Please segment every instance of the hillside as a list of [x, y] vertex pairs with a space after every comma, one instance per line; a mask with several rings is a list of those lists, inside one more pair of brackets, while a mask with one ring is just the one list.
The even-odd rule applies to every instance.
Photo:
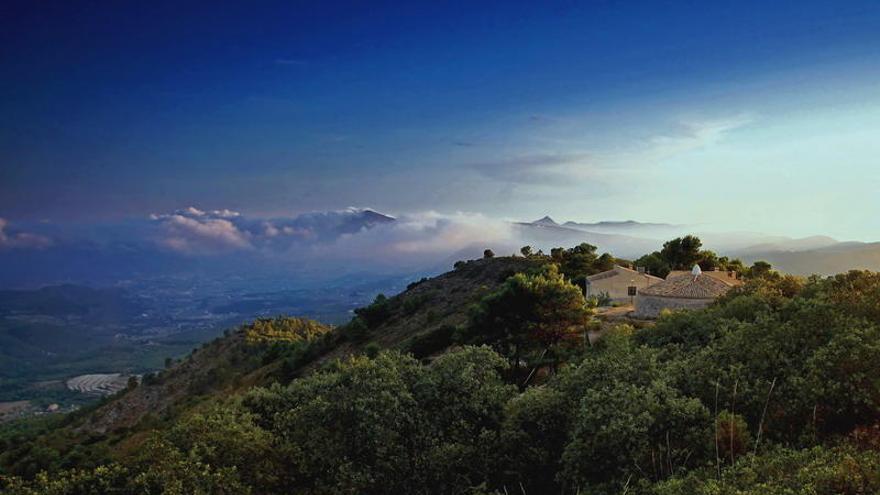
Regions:
[[452, 329], [465, 323], [468, 317], [468, 308], [492, 291], [513, 274], [538, 268], [541, 262], [518, 257], [504, 257], [500, 258], [471, 260], [450, 272], [412, 284], [403, 292], [388, 299], [387, 315], [369, 333], [365, 339], [359, 342], [344, 342], [311, 365], [308, 369], [313, 369], [323, 363], [358, 352], [370, 344], [375, 344], [384, 349], [396, 349], [413, 352], [419, 356], [429, 352], [432, 338], [437, 341], [438, 350], [442, 350], [444, 339], [447, 343]]
[[[441, 350], [448, 344], [452, 329], [466, 322], [468, 307], [493, 290], [509, 276], [538, 266], [538, 262], [522, 258], [501, 258], [472, 260], [447, 273], [412, 284], [402, 293], [388, 298], [386, 315], [382, 321], [360, 338], [348, 338], [347, 327], [340, 327], [328, 339], [324, 349], [291, 373], [300, 376], [336, 359], [363, 352], [371, 344], [382, 348], [427, 353]], [[262, 348], [247, 344], [240, 329], [207, 344], [168, 370], [161, 373], [159, 379], [149, 381], [99, 407], [74, 426], [74, 430], [89, 434], [103, 434], [124, 428], [133, 428], [148, 415], [161, 418], [197, 403], [198, 396], [240, 391], [249, 386], [271, 383], [282, 363], [278, 360], [263, 360]]]
[[[652, 326], [607, 323], [600, 341], [588, 344], [584, 331], [598, 327], [579, 290], [560, 271], [572, 258], [527, 257], [491, 258], [459, 263], [448, 273], [411, 284], [403, 293], [358, 309], [351, 323], [335, 328], [299, 318], [263, 318], [232, 331], [95, 407], [46, 422], [23, 423], [0, 433], [0, 488], [13, 494], [56, 493], [394, 493], [503, 493], [516, 486], [523, 493], [629, 493], [647, 495], [797, 493], [876, 493], [880, 488], [880, 380], [876, 354], [880, 348], [880, 274], [854, 271], [825, 279], [800, 279], [771, 272], [732, 291], [707, 310], [666, 314]], [[715, 491], [718, 476], [731, 490]]]
[[[264, 318], [238, 328], [95, 407], [44, 422], [26, 422], [0, 433], [0, 488], [12, 493], [162, 493], [501, 493], [517, 486], [524, 493], [618, 493], [632, 482], [634, 494], [736, 493], [754, 495], [768, 486], [781, 493], [875, 493], [880, 487], [880, 457], [876, 433], [880, 418], [880, 370], [874, 357], [880, 348], [880, 274], [856, 271], [825, 279], [799, 279], [774, 273], [753, 279], [706, 310], [668, 314], [647, 328], [609, 322], [599, 343], [588, 344], [583, 331], [596, 326], [579, 290], [559, 270], [574, 259], [535, 256], [462, 261], [449, 273], [412, 283], [404, 292], [357, 309], [351, 323], [335, 328], [295, 317]], [[737, 491], [713, 491], [712, 484], [720, 472]]]
[[124, 428], [134, 427], [148, 415], [161, 417], [175, 407], [179, 407], [196, 397], [210, 393], [218, 393], [229, 390], [242, 382], [250, 372], [257, 368], [259, 362], [248, 358], [249, 353], [242, 333], [237, 331], [195, 350], [185, 359], [160, 375], [158, 379], [144, 379], [141, 385], [106, 403], [84, 417], [83, 421], [75, 426], [74, 430], [91, 434], [102, 434]]

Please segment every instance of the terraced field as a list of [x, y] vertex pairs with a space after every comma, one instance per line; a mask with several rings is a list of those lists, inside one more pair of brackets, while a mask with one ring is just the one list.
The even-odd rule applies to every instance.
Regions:
[[109, 395], [118, 392], [126, 387], [129, 377], [115, 372], [110, 374], [89, 374], [81, 375], [71, 378], [66, 382], [66, 386], [71, 390], [83, 393], [103, 395]]

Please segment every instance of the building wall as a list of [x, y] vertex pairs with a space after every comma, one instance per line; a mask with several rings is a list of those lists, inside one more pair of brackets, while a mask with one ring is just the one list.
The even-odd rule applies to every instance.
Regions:
[[591, 282], [588, 289], [588, 296], [596, 296], [604, 292], [609, 294], [613, 301], [624, 301], [629, 302], [628, 287], [632, 285], [636, 286], [638, 291], [649, 286], [662, 281], [648, 278], [640, 274], [629, 276], [625, 273], [618, 273], [617, 275]]
[[701, 309], [705, 308], [713, 302], [713, 299], [690, 299], [674, 298], [644, 295], [639, 294], [635, 299], [635, 307], [633, 316], [637, 318], [657, 318], [663, 309], [677, 310], [682, 309], [688, 310]]

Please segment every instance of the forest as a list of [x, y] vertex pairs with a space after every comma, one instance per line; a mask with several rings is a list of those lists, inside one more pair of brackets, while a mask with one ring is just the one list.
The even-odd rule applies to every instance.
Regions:
[[[873, 494], [880, 490], [880, 274], [857, 270], [827, 278], [786, 276], [761, 265], [741, 270], [749, 278], [706, 310], [664, 313], [653, 325], [606, 324], [601, 340], [590, 345], [585, 332], [600, 328], [593, 306], [570, 279], [603, 269], [611, 260], [584, 246], [543, 255], [524, 248], [522, 255], [534, 262], [510, 274], [467, 307], [458, 308], [464, 322], [398, 345], [381, 345], [383, 322], [397, 313], [412, 320], [419, 305], [431, 305], [429, 297], [379, 298], [372, 306], [359, 309], [351, 323], [333, 329], [301, 320], [267, 319], [231, 332], [225, 339], [241, 338], [230, 365], [242, 375], [275, 362], [265, 379], [232, 395], [202, 390], [204, 399], [167, 417], [92, 440], [73, 456], [58, 446], [61, 429], [75, 424], [18, 426], [0, 434], [0, 487], [8, 494], [300, 493], [307, 494], [715, 494]], [[456, 272], [505, 261], [488, 253], [485, 259], [458, 265]], [[354, 350], [344, 357], [318, 362], [318, 357], [345, 344]], [[432, 282], [425, 280], [411, 285], [409, 293]], [[132, 385], [121, 396], [150, 384]]]

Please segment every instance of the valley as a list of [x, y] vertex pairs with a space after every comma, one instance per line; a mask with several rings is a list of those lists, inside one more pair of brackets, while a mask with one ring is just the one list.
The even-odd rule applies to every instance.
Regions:
[[183, 278], [146, 280], [99, 289], [73, 285], [51, 286], [42, 289], [0, 291], [0, 379], [0, 403], [16, 404], [17, 418], [24, 410], [40, 414], [53, 403], [62, 408], [79, 407], [120, 389], [127, 378], [100, 383], [98, 376], [139, 375], [164, 369], [169, 360], [182, 356], [228, 329], [262, 316], [282, 314], [299, 314], [336, 324], [350, 320], [353, 309], [363, 305], [380, 292], [398, 291], [405, 286], [406, 278], [360, 278], [341, 278], [337, 284], [318, 289], [291, 286], [286, 280], [195, 280]]

